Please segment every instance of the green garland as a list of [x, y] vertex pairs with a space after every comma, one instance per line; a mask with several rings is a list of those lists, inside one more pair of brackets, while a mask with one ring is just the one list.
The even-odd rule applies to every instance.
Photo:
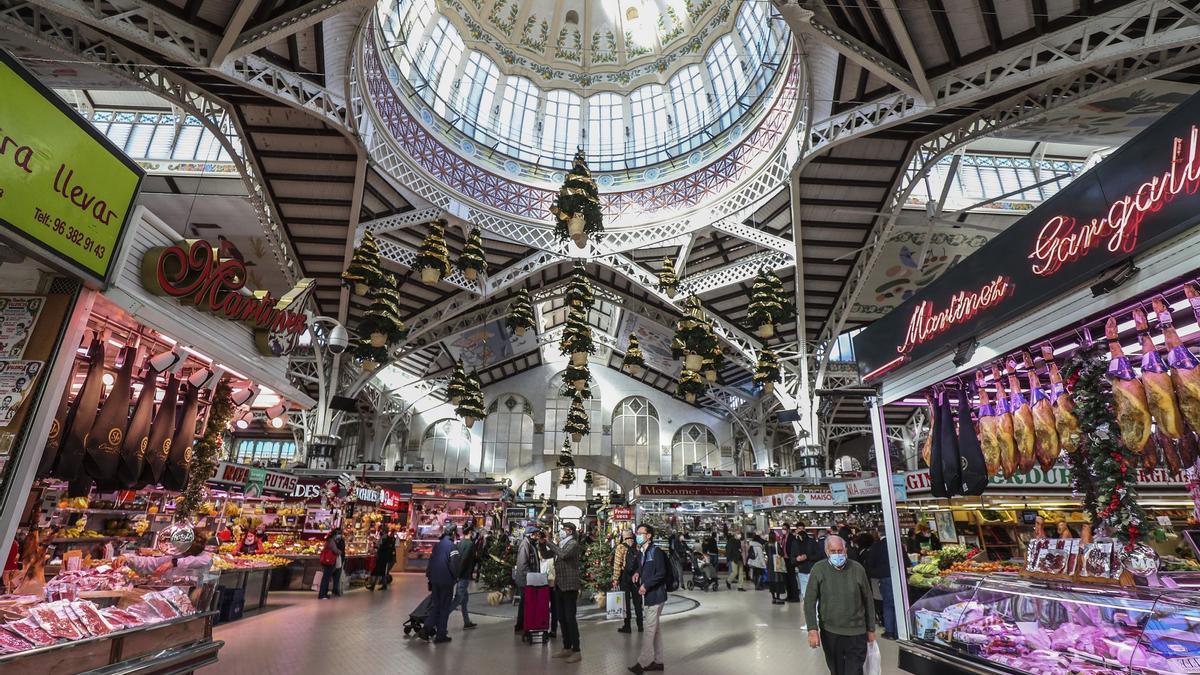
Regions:
[[562, 337], [560, 341], [560, 354], [565, 355], [582, 352], [594, 354], [596, 350], [593, 339], [592, 330], [586, 319], [586, 310], [578, 306], [573, 306], [569, 311], [568, 316]]
[[534, 311], [528, 290], [522, 287], [518, 292], [514, 301], [509, 307], [506, 323], [510, 329], [515, 332], [535, 329], [535, 316]]
[[568, 225], [572, 216], [579, 215], [584, 216], [584, 233], [589, 236], [604, 232], [603, 218], [598, 189], [586, 162], [583, 150], [579, 149], [575, 155], [572, 167], [566, 176], [555, 203], [550, 210], [555, 219], [555, 232], [561, 242], [571, 238]]
[[383, 271], [377, 242], [370, 232], [366, 232], [358, 246], [354, 250], [350, 263], [341, 276], [343, 282], [355, 292], [366, 291], [383, 283]]
[[450, 274], [451, 270], [448, 249], [446, 245], [444, 234], [445, 220], [440, 219], [431, 223], [429, 232], [424, 239], [420, 250], [414, 262], [414, 267], [418, 270], [429, 268], [436, 269], [443, 278]]
[[232, 420], [236, 408], [233, 403], [228, 379], [223, 377], [218, 383], [213, 394], [204, 433], [194, 446], [191, 464], [189, 468], [187, 483], [177, 502], [175, 517], [176, 521], [186, 521], [195, 516], [207, 495], [206, 481], [213, 476], [220, 461], [224, 433]]
[[469, 233], [462, 252], [457, 261], [457, 268], [470, 278], [468, 270], [473, 270], [481, 276], [487, 273], [488, 265], [483, 247], [482, 237], [480, 228], [474, 227]]
[[1113, 537], [1124, 544], [1127, 551], [1142, 538], [1146, 514], [1138, 502], [1138, 493], [1135, 486], [1140, 457], [1121, 443], [1111, 386], [1107, 377], [1107, 364], [1101, 348], [1093, 347], [1085, 353], [1078, 354], [1066, 370], [1077, 377], [1071, 392], [1081, 432], [1081, 458], [1087, 462], [1071, 461], [1073, 481], [1094, 526], [1105, 526]]

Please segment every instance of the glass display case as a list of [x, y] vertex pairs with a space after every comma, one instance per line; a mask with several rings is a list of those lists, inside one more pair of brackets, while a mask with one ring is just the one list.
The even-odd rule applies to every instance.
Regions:
[[912, 639], [901, 645], [901, 667], [913, 673], [1019, 673], [1033, 675], [1143, 673], [1200, 673], [1200, 594], [1184, 588], [1126, 587], [1025, 578], [1012, 574], [954, 574], [944, 578], [911, 607]]

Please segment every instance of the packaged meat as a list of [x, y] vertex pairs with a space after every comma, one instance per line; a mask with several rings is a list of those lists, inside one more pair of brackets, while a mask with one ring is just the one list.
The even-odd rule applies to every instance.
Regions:
[[104, 635], [113, 632], [114, 627], [107, 622], [94, 604], [88, 601], [77, 601], [69, 605], [78, 622], [82, 623], [90, 635], [95, 636]]
[[150, 605], [144, 602], [140, 602], [129, 606], [127, 609], [128, 613], [134, 617], [142, 624], [156, 623], [162, 621], [163, 617], [158, 614]]
[[42, 628], [32, 617], [5, 624], [5, 628], [15, 633], [31, 643], [35, 646], [47, 646], [55, 644], [57, 640]]
[[174, 618], [180, 615], [178, 610], [158, 592], [151, 592], [143, 596], [143, 602], [149, 605], [158, 615], [164, 619]]
[[127, 610], [114, 607], [100, 609], [100, 612], [107, 622], [116, 629], [130, 628], [142, 625], [143, 621]]
[[0, 629], [0, 652], [7, 653], [22, 651], [32, 648], [33, 644], [16, 634], [7, 630]]
[[54, 637], [70, 640], [82, 639], [83, 635], [76, 626], [67, 612], [65, 605], [61, 600], [36, 607], [31, 610], [31, 616], [41, 628]]
[[181, 615], [193, 614], [195, 610], [187, 592], [183, 587], [173, 586], [160, 592], [160, 595], [173, 605]]
[[1080, 572], [1086, 576], [1101, 578], [1114, 578], [1119, 575], [1120, 569], [1115, 570], [1116, 574], [1114, 576], [1113, 553], [1113, 542], [1103, 542], [1090, 544], [1083, 546], [1081, 553], [1082, 567]]

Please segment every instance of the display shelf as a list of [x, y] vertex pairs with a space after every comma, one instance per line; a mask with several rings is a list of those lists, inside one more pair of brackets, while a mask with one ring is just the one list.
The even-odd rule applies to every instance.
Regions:
[[85, 537], [69, 538], [55, 538], [48, 541], [52, 544], [66, 544], [89, 543], [99, 543], [117, 540], [136, 540], [142, 537], [131, 535], [126, 536]]
[[148, 509], [103, 509], [81, 508], [60, 508], [59, 511], [81, 513], [97, 515], [111, 515], [134, 514], [146, 514]]

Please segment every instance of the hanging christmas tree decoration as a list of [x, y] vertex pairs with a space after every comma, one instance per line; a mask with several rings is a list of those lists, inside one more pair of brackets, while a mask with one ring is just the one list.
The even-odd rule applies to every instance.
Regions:
[[570, 396], [574, 396], [576, 392], [581, 392], [587, 387], [590, 377], [590, 369], [587, 363], [582, 366], [576, 366], [573, 364], [569, 364], [563, 373], [564, 389], [568, 391]]
[[564, 438], [564, 441], [557, 460], [556, 465], [559, 468], [571, 468], [575, 466], [575, 464], [569, 440]]
[[[1105, 527], [1114, 539], [1123, 543], [1126, 551], [1132, 551], [1142, 538], [1146, 514], [1140, 504], [1136, 484], [1141, 457], [1122, 443], [1116, 415], [1112, 385], [1107, 374], [1109, 365], [1100, 349], [1084, 349], [1068, 367], [1068, 375], [1077, 377], [1071, 393], [1081, 432], [1080, 453], [1086, 457], [1087, 469], [1072, 472], [1076, 490], [1085, 501], [1093, 527]], [[1092, 486], [1077, 484], [1090, 481]]]
[[376, 348], [394, 345], [404, 339], [408, 329], [400, 316], [398, 282], [394, 275], [387, 274], [381, 283], [370, 290], [371, 304], [358, 325], [358, 334], [369, 340], [370, 346]]
[[[591, 471], [586, 471], [584, 479], [584, 483], [588, 485], [593, 485], [595, 481], [593, 475]], [[610, 559], [611, 561], [611, 556]]]
[[675, 358], [684, 358], [686, 370], [698, 371], [703, 367], [705, 358], [712, 358], [718, 345], [716, 337], [699, 301], [694, 295], [685, 301], [685, 317], [678, 322], [672, 349]]
[[781, 381], [780, 365], [777, 357], [771, 349], [765, 347], [759, 351], [755, 372], [753, 376], [753, 382], [754, 386], [762, 389], [764, 393], [768, 395], [772, 394], [775, 383]]
[[486, 275], [488, 266], [483, 247], [481, 229], [475, 226], [469, 233], [463, 250], [457, 261], [457, 267], [469, 281], [475, 281], [479, 275]]
[[447, 396], [448, 400], [451, 405], [457, 406], [467, 392], [468, 379], [461, 361], [456, 361], [448, 382], [447, 389]]
[[632, 333], [629, 337], [629, 343], [624, 356], [622, 364], [622, 368], [629, 374], [635, 377], [639, 375], [646, 364], [644, 358], [637, 335]]
[[572, 167], [568, 173], [555, 203], [550, 210], [555, 219], [555, 231], [560, 240], [564, 241], [569, 238], [580, 248], [585, 248], [589, 236], [597, 235], [603, 232], [603, 219], [597, 186], [587, 166], [583, 150], [580, 148], [575, 155]]
[[528, 290], [524, 287], [519, 290], [513, 303], [509, 306], [508, 315], [506, 319], [507, 325], [518, 337], [524, 335], [526, 331], [535, 327], [535, 316]]
[[577, 443], [581, 441], [582, 436], [590, 433], [590, 422], [587, 411], [584, 407], [582, 398], [579, 396], [575, 396], [572, 401], [567, 417], [564, 428], [564, 432], [570, 435], [572, 441]]
[[569, 486], [575, 483], [576, 477], [574, 469], [568, 468], [563, 471], [559, 483], [563, 486]]
[[387, 346], [373, 346], [370, 340], [364, 340], [356, 343], [353, 347], [353, 352], [359, 366], [364, 372], [369, 372], [373, 371], [389, 361], [389, 354]]
[[577, 264], [574, 269], [572, 279], [567, 289], [566, 300], [569, 307], [574, 308], [579, 307], [586, 310], [592, 308], [595, 302], [595, 295], [584, 268], [581, 264]]
[[674, 298], [678, 290], [678, 278], [673, 261], [668, 257], [664, 257], [662, 267], [658, 273], [658, 290], [664, 293], [670, 298]]
[[443, 218], [431, 223], [429, 231], [414, 262], [414, 267], [420, 271], [422, 282], [433, 286], [442, 278], [450, 274], [451, 270], [444, 234], [446, 222]]
[[590, 326], [587, 322], [587, 315], [586, 310], [575, 305], [570, 309], [560, 344], [560, 354], [571, 356], [571, 363], [576, 366], [582, 366], [587, 364], [588, 355], [595, 353], [595, 347]]
[[757, 277], [752, 287], [750, 304], [748, 308], [748, 320], [755, 330], [757, 336], [765, 339], [773, 337], [775, 333], [775, 325], [793, 319], [795, 315], [795, 304], [786, 292], [781, 279], [771, 271], [763, 270]]
[[717, 382], [719, 372], [723, 366], [725, 360], [719, 342], [716, 338], [715, 333], [712, 333], [711, 324], [708, 326], [714, 345], [712, 355], [704, 360], [702, 369], [705, 377], [708, 382]]
[[693, 370], [684, 368], [681, 373], [677, 384], [676, 395], [682, 397], [689, 403], [694, 403], [699, 395], [704, 394], [706, 386], [699, 373]]
[[349, 265], [340, 278], [348, 285], [356, 295], [367, 295], [371, 288], [381, 285], [383, 281], [383, 273], [380, 254], [377, 242], [370, 232], [366, 232], [352, 254], [352, 258]]
[[454, 412], [463, 419], [465, 426], [469, 428], [473, 426], [476, 420], [481, 419], [486, 415], [481, 383], [477, 373], [472, 372], [466, 379], [463, 394]]

